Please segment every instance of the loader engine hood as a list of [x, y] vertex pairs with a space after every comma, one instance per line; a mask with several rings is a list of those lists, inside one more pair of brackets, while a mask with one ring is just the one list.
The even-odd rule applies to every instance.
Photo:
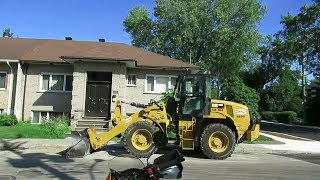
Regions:
[[220, 103], [220, 104], [229, 105], [235, 108], [244, 109], [248, 111], [249, 109], [247, 106], [242, 104], [230, 101], [222, 100], [218, 100], [212, 99], [211, 102], [211, 104]]

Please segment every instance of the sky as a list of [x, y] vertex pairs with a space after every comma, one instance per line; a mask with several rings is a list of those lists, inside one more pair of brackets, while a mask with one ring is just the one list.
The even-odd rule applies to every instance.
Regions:
[[[56, 39], [63, 39], [66, 37], [71, 37], [75, 40], [96, 41], [100, 38], [103, 38], [110, 42], [119, 42], [131, 44], [130, 34], [126, 33], [122, 24], [130, 9], [137, 5], [143, 5], [152, 11], [154, 4], [153, 0], [116, 0], [112, 1], [108, 0], [0, 0], [0, 28], [9, 27], [14, 34], [14, 37], [27, 38]], [[289, 13], [294, 15], [298, 13], [301, 7], [305, 4], [311, 4], [312, 0], [261, 0], [262, 4], [267, 7], [267, 12], [258, 24], [259, 31], [265, 35], [274, 33], [283, 28], [280, 23], [281, 17]]]

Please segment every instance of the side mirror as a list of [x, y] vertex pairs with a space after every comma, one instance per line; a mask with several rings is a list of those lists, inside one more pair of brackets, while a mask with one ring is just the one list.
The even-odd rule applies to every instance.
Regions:
[[156, 147], [162, 147], [167, 145], [168, 144], [168, 140], [167, 136], [165, 132], [158, 130], [160, 131], [155, 132], [152, 136], [153, 136], [153, 141]]

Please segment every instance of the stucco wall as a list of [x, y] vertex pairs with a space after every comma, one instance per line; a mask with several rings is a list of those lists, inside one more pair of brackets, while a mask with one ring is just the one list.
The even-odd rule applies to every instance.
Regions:
[[38, 64], [30, 64], [26, 72], [27, 76], [26, 83], [25, 95], [24, 114], [24, 118], [27, 119], [31, 117], [33, 111], [44, 111], [67, 112], [71, 112], [71, 98], [72, 92], [39, 92], [40, 86], [40, 76], [42, 72], [53, 73], [62, 73], [73, 74], [73, 65], [60, 65]]
[[[147, 74], [154, 75], [172, 75], [177, 76], [182, 73], [187, 71], [179, 70], [169, 70], [149, 69], [135, 69], [131, 68], [127, 70], [127, 74], [135, 74], [136, 76], [136, 86], [130, 87], [132, 86], [127, 86], [126, 89], [126, 100], [128, 101], [132, 101], [140, 103], [146, 104], [150, 102], [150, 99], [159, 100], [162, 96], [162, 94], [150, 93], [146, 93], [144, 92], [145, 84], [145, 79]], [[128, 105], [124, 105], [126, 110], [126, 113], [133, 113], [139, 110], [141, 110], [140, 108], [136, 108], [132, 106]]]
[[[83, 62], [75, 62], [74, 67], [74, 71], [73, 75], [74, 79], [73, 81], [72, 104], [72, 109], [71, 113], [74, 118], [72, 122], [72, 127], [76, 126], [76, 121], [81, 119], [85, 116], [84, 111], [85, 113], [86, 86], [87, 76], [87, 71], [109, 72], [113, 73], [112, 74], [111, 97], [117, 90], [116, 96], [123, 99], [125, 95], [126, 81], [126, 65], [121, 63], [101, 63], [97, 62], [93, 63]], [[111, 101], [111, 110], [113, 110], [115, 104]]]

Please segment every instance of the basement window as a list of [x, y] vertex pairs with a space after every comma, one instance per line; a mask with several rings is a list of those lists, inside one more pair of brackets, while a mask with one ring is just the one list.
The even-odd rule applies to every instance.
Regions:
[[4, 114], [4, 109], [0, 109], [0, 114]]
[[38, 111], [33, 111], [32, 114], [33, 114], [32, 117], [32, 123], [37, 124], [41, 124], [46, 122], [46, 121], [58, 118], [60, 118], [64, 117], [70, 119], [70, 113], [64, 112], [54, 112]]

